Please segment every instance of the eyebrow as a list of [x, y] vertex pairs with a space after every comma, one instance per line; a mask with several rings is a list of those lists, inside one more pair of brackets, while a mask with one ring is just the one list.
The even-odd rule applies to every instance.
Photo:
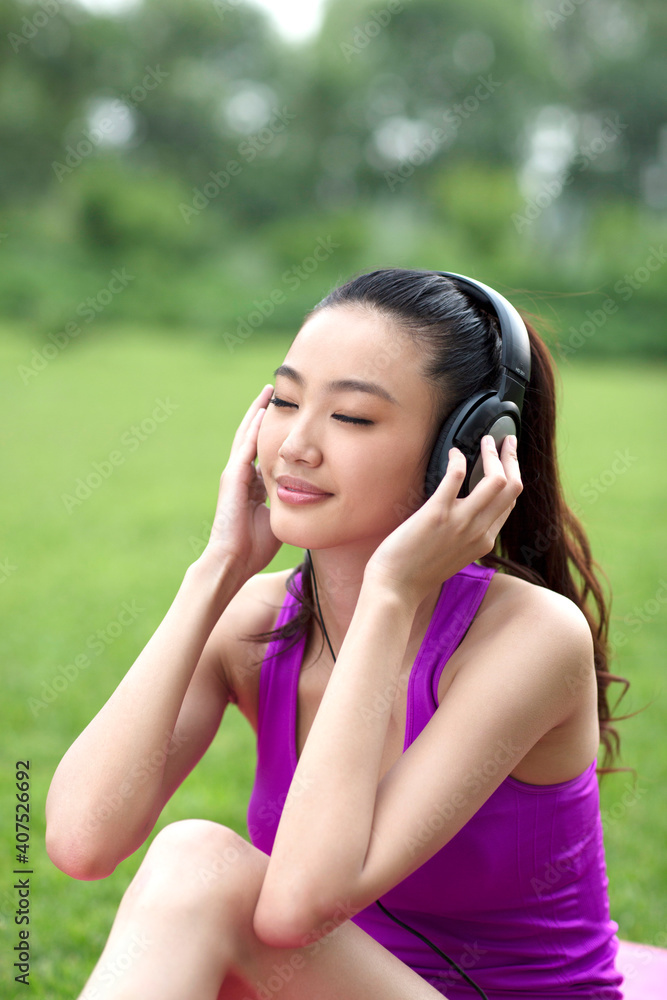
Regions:
[[[396, 399], [382, 386], [376, 383], [356, 378], [344, 378], [327, 382], [325, 388], [330, 391], [357, 391], [377, 396], [393, 404], [400, 405]], [[306, 383], [302, 375], [290, 366], [282, 364], [273, 373], [274, 377], [281, 375], [302, 386]]]

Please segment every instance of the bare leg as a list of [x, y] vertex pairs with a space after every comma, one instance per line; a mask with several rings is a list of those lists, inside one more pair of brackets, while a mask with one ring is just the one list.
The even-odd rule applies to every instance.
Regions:
[[269, 858], [226, 827], [202, 820], [189, 820], [171, 824], [158, 834], [122, 900], [105, 949], [78, 1000], [144, 1000], [147, 996], [166, 1000], [270, 1000], [278, 993], [280, 1000], [440, 1000], [443, 995], [345, 917], [343, 900], [339, 918], [346, 921], [322, 938], [297, 949], [270, 948], [256, 938], [251, 921]]

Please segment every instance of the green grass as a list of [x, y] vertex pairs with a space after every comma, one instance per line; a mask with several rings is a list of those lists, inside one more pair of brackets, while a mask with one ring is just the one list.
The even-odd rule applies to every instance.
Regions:
[[[77, 995], [101, 950], [121, 896], [145, 852], [146, 845], [105, 880], [87, 883], [72, 880], [53, 867], [43, 848], [45, 794], [60, 757], [114, 689], [163, 617], [190, 562], [199, 554], [214, 511], [219, 479], [238, 420], [284, 354], [288, 341], [257, 333], [232, 355], [224, 347], [107, 328], [102, 336], [70, 344], [24, 385], [17, 366], [31, 364], [31, 346], [7, 329], [2, 335], [2, 524], [6, 526], [0, 556], [7, 577], [0, 585], [3, 642], [0, 797], [4, 827], [0, 841], [1, 992], [6, 998], [23, 995], [7, 959], [18, 939], [14, 922], [13, 781], [15, 760], [30, 758], [32, 782], [31, 867], [31, 980], [35, 996], [63, 1000]], [[576, 358], [564, 369], [559, 449], [569, 499], [578, 505], [597, 558], [611, 581], [617, 653], [612, 669], [633, 681], [623, 711], [634, 711], [653, 701], [648, 710], [621, 724], [624, 764], [637, 768], [638, 784], [633, 793], [630, 774], [611, 775], [602, 782], [611, 906], [623, 937], [653, 943], [667, 925], [667, 868], [663, 798], [667, 769], [662, 742], [667, 722], [663, 686], [667, 576], [660, 486], [664, 479], [658, 433], [665, 424], [665, 369], [633, 363], [600, 367]], [[166, 807], [157, 827], [192, 815], [217, 820], [245, 833], [245, 811], [254, 771], [254, 736], [238, 711], [231, 709], [209, 752]], [[73, 496], [76, 484], [116, 450], [122, 458], [90, 496], [68, 511], [62, 495]], [[174, 411], [139, 443], [131, 428], [150, 416], [159, 400], [170, 401]], [[135, 603], [136, 619], [111, 638], [122, 603]], [[110, 641], [99, 654], [91, 651], [90, 636], [101, 628]], [[299, 554], [284, 546], [272, 566], [292, 566]], [[90, 662], [76, 674], [68, 666], [83, 652]], [[635, 621], [636, 608], [647, 621]]]

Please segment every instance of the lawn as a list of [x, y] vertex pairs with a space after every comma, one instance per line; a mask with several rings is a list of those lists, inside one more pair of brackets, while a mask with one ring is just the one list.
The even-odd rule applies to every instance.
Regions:
[[[0, 500], [4, 537], [0, 554], [3, 695], [0, 740], [4, 762], [0, 784], [4, 828], [0, 840], [1, 993], [7, 999], [24, 995], [11, 967], [18, 936], [13, 816], [15, 761], [31, 761], [30, 908], [31, 983], [35, 997], [68, 1000], [78, 994], [103, 945], [120, 898], [142, 858], [147, 844], [102, 882], [77, 882], [56, 870], [44, 850], [44, 802], [50, 779], [62, 754], [106, 700], [156, 628], [170, 604], [187, 566], [203, 548], [234, 431], [247, 406], [283, 358], [288, 339], [256, 333], [232, 353], [223, 345], [153, 332], [106, 329], [87, 341], [48, 351], [5, 328], [1, 342], [3, 491]], [[622, 710], [644, 712], [620, 724], [624, 765], [637, 770], [604, 777], [601, 784], [612, 914], [626, 939], [663, 944], [667, 918], [664, 793], [667, 767], [662, 741], [667, 723], [664, 676], [666, 582], [663, 461], [657, 457], [659, 428], [666, 426], [664, 368], [634, 363], [598, 366], [575, 357], [561, 371], [559, 448], [567, 496], [578, 509], [613, 594], [614, 671], [633, 681]], [[245, 810], [254, 771], [254, 737], [244, 719], [232, 708], [208, 753], [170, 802], [156, 827], [193, 815], [219, 821], [245, 833]], [[283, 546], [272, 568], [292, 566], [301, 553]]]

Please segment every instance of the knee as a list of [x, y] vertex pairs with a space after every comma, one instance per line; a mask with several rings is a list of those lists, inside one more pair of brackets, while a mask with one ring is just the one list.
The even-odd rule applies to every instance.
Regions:
[[156, 835], [128, 891], [130, 898], [141, 896], [143, 901], [184, 909], [217, 906], [238, 907], [251, 896], [256, 900], [260, 890], [268, 858], [228, 827], [210, 821], [195, 819], [175, 822], [165, 827]]
[[176, 864], [181, 871], [184, 864], [197, 870], [202, 862], [214, 863], [217, 859], [219, 868], [232, 865], [256, 849], [233, 830], [226, 826], [211, 821], [199, 819], [189, 819], [175, 822], [164, 827], [155, 837], [146, 855], [146, 861], [150, 859], [161, 865]]

